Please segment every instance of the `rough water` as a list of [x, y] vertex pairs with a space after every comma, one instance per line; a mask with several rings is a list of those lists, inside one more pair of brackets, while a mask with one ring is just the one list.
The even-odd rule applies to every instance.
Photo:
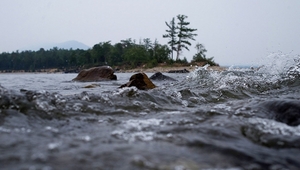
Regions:
[[[221, 72], [211, 71], [204, 67], [187, 74], [165, 74], [179, 81], [152, 81], [159, 87], [153, 90], [143, 91], [134, 87], [119, 89], [120, 85], [126, 83], [132, 74], [126, 73], [116, 73], [118, 81], [111, 81], [82, 83], [70, 81], [78, 74], [0, 74], [0, 169], [48, 170], [65, 169], [120, 169], [137, 170], [144, 169], [167, 170], [192, 170], [196, 169], [211, 170], [258, 170], [262, 169], [279, 170], [287, 169], [296, 170], [300, 169], [300, 67], [299, 56], [289, 56], [281, 54], [273, 54], [268, 57], [266, 62], [258, 69], [238, 69], [230, 68], [226, 71]], [[91, 84], [95, 88], [83, 88]], [[148, 77], [153, 74], [147, 73]]]

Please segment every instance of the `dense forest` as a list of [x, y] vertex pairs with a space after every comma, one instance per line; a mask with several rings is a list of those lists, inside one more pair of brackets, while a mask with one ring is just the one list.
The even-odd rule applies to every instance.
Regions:
[[[177, 26], [175, 23], [174, 17], [170, 23], [165, 22], [169, 29], [165, 31], [168, 33], [162, 37], [170, 39], [167, 45], [162, 45], [156, 40], [152, 41], [148, 38], [142, 39], [137, 43], [136, 40], [128, 39], [119, 41], [121, 42], [112, 45], [110, 41], [97, 43], [90, 49], [86, 50], [76, 49], [59, 49], [55, 47], [49, 50], [41, 48], [37, 51], [23, 51], [21, 52], [17, 51], [10, 53], [5, 52], [0, 54], [0, 71], [5, 72], [10, 72], [14, 70], [20, 70], [28, 72], [42, 71], [42, 70], [54, 68], [66, 72], [73, 71], [77, 72], [81, 69], [104, 65], [117, 66], [126, 69], [142, 66], [150, 68], [156, 66], [160, 63], [164, 63], [170, 65], [174, 63], [187, 63], [187, 58], [180, 59], [179, 56], [183, 49], [189, 50], [188, 48], [191, 44], [188, 40], [194, 40], [194, 38], [197, 34], [191, 33], [197, 29], [191, 29], [186, 27], [189, 23], [185, 22], [186, 16], [182, 15], [178, 15], [177, 17], [179, 21]], [[204, 57], [207, 51], [202, 44], [197, 43], [196, 48], [197, 52], [193, 57], [192, 62], [200, 62], [207, 63], [211, 65], [218, 65], [213, 61], [213, 57], [209, 58]], [[174, 50], [177, 54], [176, 60], [173, 59], [173, 52]]]
[[133, 68], [147, 63], [147, 67], [152, 67], [159, 63], [166, 62], [170, 62], [168, 57], [169, 51], [168, 47], [157, 43], [156, 40], [153, 44], [149, 39], [145, 39], [138, 44], [130, 39], [119, 42], [113, 45], [109, 42], [102, 42], [93, 46], [92, 48], [87, 50], [75, 49], [59, 49], [55, 47], [49, 50], [45, 50], [42, 48], [37, 51], [28, 51], [5, 53], [0, 54], [0, 70], [4, 70], [8, 71], [13, 70], [38, 71], [45, 69], [55, 68], [64, 70], [66, 71], [74, 69], [86, 68], [90, 67], [103, 65], [118, 66], [124, 66], [128, 68]]

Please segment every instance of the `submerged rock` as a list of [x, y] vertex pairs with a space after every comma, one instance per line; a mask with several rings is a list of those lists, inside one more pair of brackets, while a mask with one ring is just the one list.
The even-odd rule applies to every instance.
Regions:
[[139, 73], [132, 75], [130, 78], [129, 82], [119, 87], [121, 88], [126, 87], [130, 87], [134, 86], [141, 90], [145, 90], [152, 89], [156, 87], [148, 77], [145, 73]]
[[114, 76], [114, 71], [111, 67], [107, 66], [103, 66], [99, 67], [94, 67], [89, 69], [85, 69], [80, 72], [77, 76], [77, 77], [72, 80], [75, 81], [80, 81], [84, 82], [95, 81], [114, 80], [117, 80], [117, 76], [115, 74]]
[[157, 72], [151, 76], [150, 79], [153, 80], [157, 80], [162, 81], [163, 80], [176, 81], [176, 80], [168, 76], [164, 75], [160, 72]]
[[167, 72], [169, 73], [188, 73], [190, 72], [186, 69], [182, 69], [184, 70], [171, 70]]
[[100, 85], [98, 84], [91, 84], [83, 87], [84, 88], [93, 88], [100, 87]]

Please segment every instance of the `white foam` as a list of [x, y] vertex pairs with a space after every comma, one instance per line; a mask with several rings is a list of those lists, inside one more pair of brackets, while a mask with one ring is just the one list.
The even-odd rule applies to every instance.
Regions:
[[163, 120], [161, 119], [156, 119], [152, 118], [152, 119], [141, 120], [133, 119], [128, 120], [123, 122], [121, 126], [121, 128], [114, 130], [111, 134], [111, 135], [116, 137], [121, 138], [129, 142], [133, 142], [137, 140], [146, 141], [152, 141], [157, 135], [157, 134], [149, 129], [152, 127], [162, 126]]
[[283, 123], [268, 119], [258, 118], [249, 118], [248, 120], [250, 124], [256, 125], [255, 126], [255, 128], [262, 132], [266, 134], [278, 135], [291, 136], [300, 136], [300, 126], [295, 127], [289, 126]]

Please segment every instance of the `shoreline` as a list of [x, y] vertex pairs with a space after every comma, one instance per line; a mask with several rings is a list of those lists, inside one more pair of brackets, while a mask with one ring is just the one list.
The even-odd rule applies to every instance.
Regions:
[[[153, 73], [159, 72], [164, 73], [168, 73], [170, 71], [179, 70], [183, 70], [185, 69], [191, 72], [197, 69], [199, 67], [191, 66], [169, 66], [171, 67], [167, 66], [163, 67], [159, 66], [158, 67], [148, 68], [137, 68], [133, 69], [123, 70], [116, 71], [116, 73], [136, 73], [138, 72]], [[206, 69], [213, 71], [222, 71], [227, 70], [227, 68], [218, 66], [210, 66]]]
[[[162, 73], [167, 73], [170, 71], [179, 70], [183, 70], [185, 69], [191, 72], [198, 68], [197, 66], [156, 66], [158, 67], [148, 68], [143, 68], [143, 67], [132, 69], [121, 69], [117, 71], [114, 72], [117, 73], [136, 73], [140, 72], [151, 73], [161, 72]], [[29, 71], [27, 72], [23, 70], [16, 70], [4, 71], [0, 71], [0, 74], [16, 74], [14, 73], [23, 74], [30, 73], [37, 74], [41, 73], [54, 74], [69, 74], [59, 69], [42, 69], [44, 70], [33, 72], [34, 71]], [[218, 66], [210, 66], [206, 69], [213, 71], [222, 71], [227, 70], [227, 68]], [[80, 72], [73, 72], [77, 74]]]

